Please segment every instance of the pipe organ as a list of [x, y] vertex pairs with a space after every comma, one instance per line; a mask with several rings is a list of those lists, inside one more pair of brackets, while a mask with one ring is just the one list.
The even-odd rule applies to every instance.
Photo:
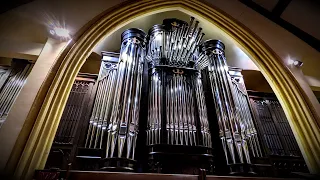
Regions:
[[[206, 105], [205, 105], [203, 89], [199, 72], [194, 67], [195, 51], [204, 34], [201, 34], [201, 28], [198, 28], [198, 21], [192, 27], [194, 19], [192, 18], [189, 26], [186, 22], [175, 19], [165, 19], [163, 25], [155, 25], [149, 32], [150, 39], [147, 57], [149, 65], [149, 71], [150, 75], [148, 116], [147, 139], [147, 144], [150, 145], [164, 143], [174, 145], [181, 145], [194, 146], [201, 145], [207, 147], [211, 147], [211, 137], [209, 130]], [[196, 129], [198, 125], [201, 129]], [[162, 137], [165, 133], [166, 137]]]
[[[84, 170], [132, 171], [143, 172], [174, 173], [185, 173], [192, 174], [199, 173], [199, 169], [203, 169], [212, 174], [217, 173], [218, 166], [225, 167], [229, 173], [245, 175], [256, 172], [261, 160], [272, 155], [300, 156], [300, 152], [280, 106], [276, 101], [260, 101], [256, 99], [249, 98], [240, 69], [227, 67], [225, 51], [225, 46], [221, 41], [212, 39], [203, 41], [204, 35], [198, 22], [192, 16], [189, 23], [178, 19], [164, 19], [162, 24], [155, 25], [146, 33], [142, 30], [134, 28], [128, 29], [122, 33], [120, 53], [102, 52], [102, 59], [98, 78], [94, 86], [95, 91], [86, 125], [80, 128], [78, 137], [77, 150], [73, 151], [78, 159], [86, 160]], [[70, 138], [59, 140], [65, 129], [75, 128], [78, 126], [68, 126], [67, 118], [63, 116], [55, 139], [65, 143], [71, 143]], [[269, 116], [264, 112], [268, 103], [268, 110], [275, 113]], [[69, 98], [71, 103], [75, 98], [72, 91]], [[66, 114], [74, 108], [67, 105]], [[282, 137], [275, 133], [280, 131], [284, 132]], [[223, 161], [216, 162], [220, 157]], [[75, 82], [74, 88], [78, 89]], [[280, 119], [270, 121], [274, 118]]]
[[[192, 147], [197, 147], [199, 159], [202, 156], [211, 159], [212, 154], [211, 149], [212, 145], [205, 101], [200, 71], [196, 70], [195, 63], [197, 60], [196, 51], [204, 35], [197, 20], [195, 23], [192, 17], [189, 24], [183, 21], [176, 19], [165, 19], [161, 25], [154, 25], [149, 31], [149, 40], [147, 58], [149, 69], [148, 122], [146, 133], [147, 135], [147, 145], [149, 148], [149, 158], [153, 170], [158, 169], [162, 166], [162, 170], [166, 172], [166, 167], [173, 169], [165, 159], [164, 154], [170, 156], [177, 152], [172, 148], [183, 148], [186, 154], [194, 150]], [[210, 169], [210, 161], [209, 161], [206, 168]]]
[[113, 100], [113, 106], [110, 119], [110, 123], [108, 129], [106, 153], [106, 157], [116, 157], [120, 158], [123, 157], [129, 159], [134, 159], [136, 142], [138, 132], [140, 100], [142, 84], [142, 79], [146, 47], [146, 35], [141, 29], [127, 29], [122, 35], [122, 42], [118, 66], [118, 70], [116, 82], [115, 93]]
[[303, 159], [299, 148], [289, 124], [289, 123], [279, 102], [274, 95], [268, 93], [264, 93], [256, 92], [249, 91], [250, 102], [255, 116], [255, 120], [257, 125], [257, 131], [260, 136], [260, 140], [264, 150], [264, 156], [267, 157], [273, 166], [276, 176], [284, 176], [292, 171], [297, 172], [309, 172]]
[[[251, 116], [248, 106], [248, 102], [243, 102], [243, 94], [239, 94], [238, 84], [234, 85], [228, 72], [228, 67], [226, 63], [226, 59], [224, 53], [224, 44], [218, 40], [207, 40], [199, 48], [200, 53], [198, 62], [195, 65], [200, 69], [207, 68], [209, 78], [215, 107], [219, 129], [219, 134], [227, 163], [230, 165], [231, 170], [236, 172], [243, 167], [237, 167], [241, 164], [251, 164], [250, 152], [249, 145], [251, 141], [248, 137], [248, 131], [252, 131], [252, 128], [249, 123]], [[244, 110], [239, 108], [248, 108]], [[254, 150], [251, 154], [255, 154]]]
[[114, 93], [115, 93], [115, 89], [118, 58], [114, 57], [109, 60], [101, 62], [100, 70], [99, 75], [97, 82], [97, 91], [96, 98], [94, 102], [93, 109], [90, 117], [89, 126], [85, 142], [85, 148], [102, 148], [103, 141], [106, 133], [106, 131], [110, 131], [109, 127], [108, 127], [112, 109]]
[[[86, 129], [88, 128], [87, 124], [90, 117], [89, 115], [91, 111], [91, 100], [95, 96], [96, 92], [96, 81], [97, 77], [94, 75], [79, 73], [74, 82], [70, 93], [57, 130], [46, 165], [47, 168], [57, 168], [66, 169], [69, 163], [76, 160], [75, 155], [79, 151], [78, 145], [82, 144], [84, 134], [81, 132], [87, 132]], [[76, 168], [76, 166], [72, 166]]]
[[241, 69], [229, 67], [229, 74], [231, 78], [231, 89], [234, 99], [236, 110], [238, 114], [240, 121], [240, 125], [242, 128], [242, 132], [243, 138], [247, 140], [251, 153], [253, 157], [261, 157], [263, 156], [258, 136], [257, 131], [255, 127], [256, 126], [254, 120], [251, 107], [250, 108], [250, 103], [246, 88], [244, 82], [241, 72]]
[[20, 91], [24, 85], [29, 74], [32, 68], [33, 64], [32, 64], [25, 60], [21, 60], [15, 59], [11, 61], [13, 62], [11, 67], [1, 67], [0, 65], [0, 128], [2, 124], [3, 124], [7, 117], [10, 109], [14, 102]]

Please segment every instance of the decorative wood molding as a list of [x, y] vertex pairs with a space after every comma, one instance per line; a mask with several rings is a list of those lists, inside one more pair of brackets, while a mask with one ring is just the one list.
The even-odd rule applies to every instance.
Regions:
[[63, 111], [73, 83], [81, 67], [94, 48], [104, 37], [109, 35], [124, 25], [137, 18], [155, 13], [173, 10], [178, 10], [201, 17], [219, 28], [228, 34], [231, 38], [235, 39], [255, 62], [270, 84], [284, 109], [307, 164], [311, 173], [320, 173], [320, 141], [319, 118], [311, 102], [302, 89], [290, 71], [283, 63], [278, 55], [250, 30], [226, 14], [206, 2], [194, 0], [142, 0], [138, 1], [127, 1], [108, 10], [95, 18], [82, 28], [77, 36], [68, 45], [57, 60], [51, 72], [52, 76], [48, 77], [44, 83], [45, 87], [41, 89], [35, 101], [43, 101], [43, 104], [38, 104], [40, 111], [30, 111], [28, 118], [34, 117], [35, 122], [27, 142], [19, 141], [14, 147], [22, 147], [24, 151], [20, 154], [15, 149], [9, 162], [10, 168], [14, 168], [14, 174], [15, 178], [24, 179], [31, 179], [35, 169], [40, 169], [44, 167], [49, 152]]

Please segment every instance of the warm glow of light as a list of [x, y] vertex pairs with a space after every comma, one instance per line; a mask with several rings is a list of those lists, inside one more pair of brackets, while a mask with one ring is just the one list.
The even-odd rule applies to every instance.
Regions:
[[288, 60], [288, 65], [291, 65], [295, 62], [291, 59]]
[[[53, 30], [57, 36], [59, 36], [65, 38], [69, 38], [70, 37], [69, 32], [67, 29], [59, 27], [55, 27]], [[50, 32], [51, 34], [51, 31]]]
[[303, 64], [304, 63], [298, 60], [295, 60], [289, 57], [287, 59], [287, 65], [292, 66], [301, 67]]

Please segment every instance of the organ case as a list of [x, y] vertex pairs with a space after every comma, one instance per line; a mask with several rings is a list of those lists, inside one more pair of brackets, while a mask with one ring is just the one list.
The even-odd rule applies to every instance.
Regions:
[[[299, 156], [291, 131], [287, 131], [285, 138], [290, 144], [286, 145], [279, 144], [277, 139], [270, 140], [269, 135], [264, 134], [266, 126], [257, 113], [257, 107], [265, 104], [249, 98], [239, 69], [227, 67], [224, 44], [218, 40], [212, 40], [202, 41], [204, 34], [198, 22], [192, 17], [189, 23], [175, 18], [165, 19], [162, 24], [155, 25], [149, 30], [148, 35], [139, 29], [132, 28], [122, 32], [120, 54], [104, 52], [99, 75], [96, 86], [96, 93], [93, 104], [93, 108], [84, 133], [82, 143], [83, 148], [79, 147], [77, 154], [78, 159], [86, 159], [85, 164], [92, 164], [82, 169], [90, 170], [127, 171], [198, 174], [200, 169], [204, 169], [209, 173], [219, 173], [219, 167], [226, 163], [228, 170], [231, 174], [255, 174], [253, 166], [259, 158], [264, 158], [274, 151], [280, 155]], [[271, 103], [269, 108], [276, 113], [273, 117], [284, 117], [277, 103]]]

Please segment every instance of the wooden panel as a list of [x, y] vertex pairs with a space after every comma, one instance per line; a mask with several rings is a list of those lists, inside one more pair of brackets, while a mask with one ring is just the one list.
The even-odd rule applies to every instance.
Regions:
[[79, 140], [79, 138], [81, 142], [81, 134], [86, 127], [83, 127], [83, 125], [88, 123], [89, 119], [88, 113], [90, 114], [92, 107], [92, 103], [90, 103], [92, 100], [92, 94], [94, 94], [96, 76], [88, 74], [79, 74], [74, 83], [72, 88], [59, 125], [46, 165], [47, 168], [55, 168], [66, 169], [68, 163], [73, 162], [77, 149]]

